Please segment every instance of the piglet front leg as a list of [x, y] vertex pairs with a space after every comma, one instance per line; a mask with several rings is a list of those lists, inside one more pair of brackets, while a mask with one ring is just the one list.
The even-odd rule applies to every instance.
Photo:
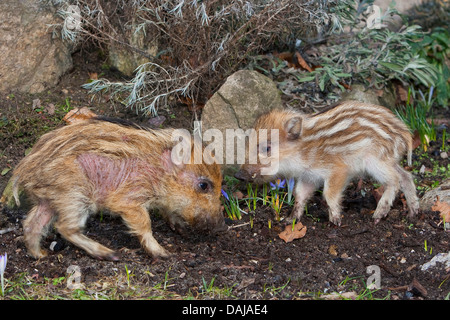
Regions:
[[307, 182], [301, 181], [303, 180], [298, 180], [294, 190], [295, 204], [290, 216], [285, 220], [289, 223], [292, 223], [294, 219], [299, 222], [304, 212], [304, 208], [307, 202], [317, 187], [313, 183]]

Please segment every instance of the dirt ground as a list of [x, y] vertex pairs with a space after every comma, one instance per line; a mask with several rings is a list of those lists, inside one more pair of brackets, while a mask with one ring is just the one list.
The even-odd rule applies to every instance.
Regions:
[[[441, 264], [424, 272], [420, 267], [438, 254], [449, 252], [450, 233], [444, 229], [437, 212], [420, 211], [417, 221], [410, 223], [406, 218], [406, 210], [401, 195], [397, 199], [388, 217], [375, 226], [371, 216], [376, 206], [373, 182], [365, 180], [359, 189], [357, 180], [349, 186], [345, 194], [342, 227], [336, 227], [328, 222], [327, 209], [319, 191], [309, 203], [308, 214], [301, 219], [308, 231], [303, 238], [286, 243], [277, 236], [285, 227], [284, 221], [277, 221], [273, 209], [260, 203], [255, 211], [235, 221], [227, 219], [228, 231], [215, 237], [193, 234], [186, 238], [175, 232], [156, 214], [152, 213], [153, 232], [157, 241], [173, 254], [166, 260], [152, 259], [142, 250], [136, 237], [130, 235], [120, 219], [106, 215], [90, 218], [86, 232], [88, 236], [119, 252], [122, 258], [119, 262], [100, 261], [92, 258], [83, 251], [66, 242], [53, 232], [42, 242], [45, 249], [55, 245], [49, 256], [38, 261], [28, 256], [22, 240], [23, 232], [21, 222], [27, 211], [3, 209], [0, 215], [0, 229], [9, 231], [0, 235], [0, 254], [8, 253], [8, 264], [4, 275], [7, 280], [5, 299], [132, 299], [143, 298], [184, 299], [296, 299], [333, 298], [331, 294], [356, 299], [449, 299], [450, 287], [450, 273]], [[101, 69], [101, 61], [94, 57], [88, 65], [85, 60], [93, 58], [79, 53], [74, 56], [76, 65], [57, 87], [39, 95], [12, 94], [0, 97], [0, 152], [0, 170], [14, 167], [41, 134], [63, 124], [61, 120], [66, 111], [65, 107], [89, 107], [96, 113], [147, 122], [145, 118], [137, 117], [133, 111], [126, 111], [106, 97], [93, 99], [79, 86], [89, 80], [88, 72], [109, 73]], [[440, 158], [438, 149], [442, 144], [442, 129], [438, 129], [438, 139], [422, 157], [420, 149], [415, 150], [413, 170], [419, 170], [422, 164], [431, 169], [436, 166], [446, 168], [448, 161]], [[180, 105], [170, 109], [160, 109], [160, 114], [167, 119], [162, 126], [190, 127], [194, 116], [185, 106]], [[417, 184], [425, 189], [440, 181], [445, 173], [435, 176], [416, 174]], [[379, 272], [381, 289], [366, 289], [368, 278], [378, 272], [368, 272], [368, 266]], [[51, 104], [57, 107], [54, 115], [32, 109], [33, 101], [39, 98], [43, 108]], [[12, 169], [0, 177], [0, 191], [4, 188], [11, 175]], [[230, 191], [239, 190], [246, 196], [246, 185], [237, 182]], [[68, 274], [74, 267], [81, 272], [81, 278], [75, 279]], [[281, 212], [281, 217], [288, 215], [291, 207], [285, 206]], [[74, 290], [73, 284], [81, 284], [78, 290]], [[439, 116], [450, 118], [448, 113]]]

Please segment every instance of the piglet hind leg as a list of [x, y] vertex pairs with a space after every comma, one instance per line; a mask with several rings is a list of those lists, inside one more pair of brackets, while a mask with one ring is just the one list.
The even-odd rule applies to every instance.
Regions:
[[386, 217], [389, 212], [400, 186], [400, 176], [398, 172], [392, 167], [384, 166], [384, 167], [380, 165], [381, 170], [377, 172], [373, 172], [373, 177], [381, 183], [384, 187], [384, 191], [382, 196], [378, 202], [376, 209], [374, 213], [373, 218], [375, 220], [375, 224], [378, 224], [382, 218]]
[[395, 168], [398, 173], [399, 173], [400, 177], [400, 187], [403, 192], [405, 196], [409, 211], [408, 215], [408, 219], [412, 220], [416, 216], [419, 209], [419, 202], [418, 198], [416, 194], [416, 187], [414, 183], [413, 179], [410, 173], [406, 171], [401, 167], [397, 164]]
[[42, 238], [45, 234], [54, 217], [54, 211], [50, 207], [47, 201], [41, 201], [29, 211], [27, 217], [23, 223], [24, 235], [24, 241], [28, 251], [34, 258], [39, 259], [46, 256], [47, 252], [41, 248], [40, 243]]

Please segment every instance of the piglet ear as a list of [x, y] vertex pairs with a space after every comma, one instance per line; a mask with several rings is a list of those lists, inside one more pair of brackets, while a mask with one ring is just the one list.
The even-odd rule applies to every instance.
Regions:
[[179, 154], [172, 149], [167, 149], [165, 150], [164, 150], [161, 156], [161, 162], [162, 166], [165, 171], [170, 171], [178, 169], [185, 167], [184, 166], [183, 160]]
[[288, 140], [294, 140], [298, 139], [301, 134], [302, 124], [302, 118], [298, 116], [297, 116], [286, 121], [284, 127], [287, 137]]

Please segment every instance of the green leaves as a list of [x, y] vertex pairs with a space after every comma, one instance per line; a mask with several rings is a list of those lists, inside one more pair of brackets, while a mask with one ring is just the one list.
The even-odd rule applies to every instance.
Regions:
[[[349, 17], [345, 16], [344, 22], [352, 28], [352, 33], [341, 33], [341, 37], [331, 37], [326, 46], [319, 47], [318, 57], [315, 64], [320, 66], [311, 72], [297, 75], [298, 81], [302, 83], [314, 81], [321, 91], [332, 91], [334, 86], [344, 90], [344, 80], [351, 77], [351, 83], [361, 83], [379, 88], [387, 85], [390, 81], [395, 79], [414, 87], [436, 88], [435, 94], [440, 105], [446, 107], [450, 93], [450, 84], [447, 80], [450, 76], [450, 70], [444, 63], [450, 53], [448, 32], [444, 29], [440, 28], [430, 34], [425, 34], [421, 31], [421, 27], [416, 25], [404, 27], [397, 32], [390, 31], [388, 28], [372, 29], [351, 22]], [[353, 21], [359, 21], [358, 15], [354, 12]], [[396, 14], [396, 11], [390, 12]]]
[[394, 77], [400, 80], [413, 80], [422, 84], [426, 87], [434, 86], [438, 78], [438, 72], [437, 68], [429, 63], [424, 59], [416, 55], [412, 57], [407, 54], [400, 58], [396, 57], [393, 58], [396, 62], [379, 61], [378, 73], [379, 72], [387, 75], [391, 73], [395, 76]]
[[298, 74], [297, 78], [299, 82], [304, 82], [315, 81], [318, 85], [321, 91], [325, 91], [326, 87], [330, 84], [338, 87], [342, 90], [346, 89], [342, 84], [342, 78], [347, 78], [353, 76], [349, 73], [343, 72], [342, 68], [334, 68], [331, 66], [327, 65], [321, 68], [317, 68], [313, 71], [309, 73], [305, 74]]

